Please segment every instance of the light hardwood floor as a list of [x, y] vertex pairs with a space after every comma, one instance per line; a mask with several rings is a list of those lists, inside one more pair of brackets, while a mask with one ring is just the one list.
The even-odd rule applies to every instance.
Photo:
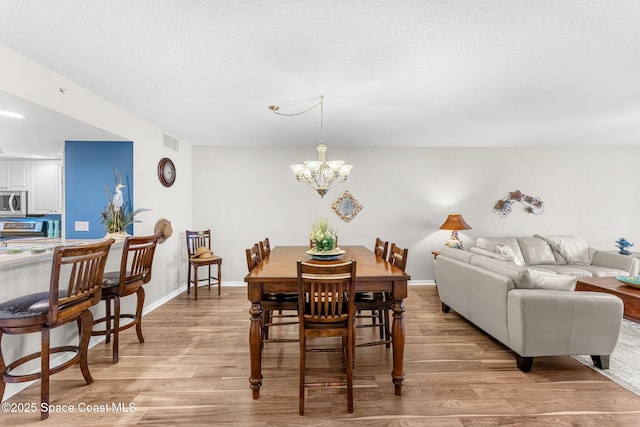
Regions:
[[[143, 326], [146, 343], [139, 344], [132, 329], [121, 334], [120, 362], [112, 366], [110, 346], [101, 343], [90, 350], [89, 361], [95, 383], [85, 386], [79, 369], [73, 368], [53, 376], [51, 382], [51, 404], [73, 406], [74, 413], [52, 413], [48, 420], [40, 422], [38, 413], [0, 413], [0, 425], [106, 426], [121, 425], [227, 425], [262, 426], [303, 425], [476, 426], [507, 425], [640, 426], [640, 397], [609, 380], [569, 357], [544, 357], [535, 359], [532, 372], [525, 374], [516, 368], [513, 354], [454, 313], [442, 314], [436, 289], [432, 286], [410, 286], [406, 307], [405, 385], [402, 396], [394, 396], [391, 378], [391, 351], [379, 346], [357, 348], [353, 414], [347, 414], [345, 389], [312, 389], [308, 392], [304, 417], [298, 416], [298, 343], [265, 343], [263, 366], [264, 381], [259, 400], [252, 400], [249, 387], [248, 304], [245, 287], [223, 287], [221, 296], [200, 288], [198, 302], [183, 294], [144, 317]], [[39, 403], [39, 386], [38, 382], [11, 399], [9, 403]], [[340, 364], [338, 353], [320, 353], [312, 357], [319, 369], [327, 363]], [[272, 330], [272, 336], [297, 336], [295, 325]], [[100, 404], [109, 411], [102, 413], [78, 412], [85, 406], [100, 408]], [[111, 405], [120, 403], [135, 410], [128, 412], [115, 412]], [[374, 334], [374, 329], [358, 329], [358, 334]], [[323, 369], [323, 375], [333, 375]]]

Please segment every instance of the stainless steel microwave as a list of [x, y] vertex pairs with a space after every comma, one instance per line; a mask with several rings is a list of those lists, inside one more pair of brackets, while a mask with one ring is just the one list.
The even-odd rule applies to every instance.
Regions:
[[22, 191], [0, 190], [0, 217], [26, 217], [27, 213], [27, 191]]

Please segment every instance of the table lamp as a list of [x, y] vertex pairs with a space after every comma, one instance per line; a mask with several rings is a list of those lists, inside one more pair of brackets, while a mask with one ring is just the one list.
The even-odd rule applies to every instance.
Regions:
[[458, 234], [458, 230], [467, 230], [471, 228], [464, 220], [460, 214], [450, 214], [446, 220], [439, 228], [443, 230], [451, 230], [451, 239], [446, 242], [445, 241], [445, 245], [453, 248], [463, 249], [463, 242], [459, 238]]

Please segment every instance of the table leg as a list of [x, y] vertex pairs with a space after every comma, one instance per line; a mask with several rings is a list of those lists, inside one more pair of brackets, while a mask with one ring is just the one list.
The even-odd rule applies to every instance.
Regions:
[[249, 380], [253, 399], [258, 399], [261, 385], [262, 385], [261, 362], [263, 343], [263, 338], [262, 333], [263, 329], [262, 324], [262, 314], [263, 310], [260, 301], [252, 301], [251, 307], [249, 311], [251, 321], [249, 334], [250, 348], [251, 372]]
[[392, 305], [393, 315], [392, 335], [393, 357], [393, 363], [392, 380], [395, 386], [395, 395], [401, 395], [401, 388], [405, 381], [405, 374], [403, 365], [404, 355], [405, 336], [404, 319], [404, 315], [403, 314], [405, 310], [402, 299], [395, 299]]

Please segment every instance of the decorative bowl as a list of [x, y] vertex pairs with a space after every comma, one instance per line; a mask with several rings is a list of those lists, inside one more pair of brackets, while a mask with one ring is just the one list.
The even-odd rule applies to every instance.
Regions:
[[637, 288], [640, 288], [640, 276], [616, 276], [616, 279], [622, 282], [627, 285]]
[[337, 259], [342, 254], [346, 253], [346, 251], [339, 248], [335, 248], [330, 251], [319, 251], [314, 249], [310, 249], [304, 252], [311, 256], [313, 260], [325, 260], [323, 261], [333, 260]]

